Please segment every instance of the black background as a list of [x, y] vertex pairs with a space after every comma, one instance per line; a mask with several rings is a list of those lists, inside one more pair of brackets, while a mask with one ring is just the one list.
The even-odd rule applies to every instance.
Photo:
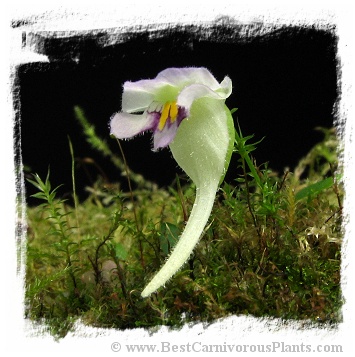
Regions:
[[[195, 26], [176, 26], [161, 30], [124, 31], [114, 39], [112, 33], [103, 31], [84, 35], [57, 37], [55, 33], [49, 36], [39, 33], [29, 33], [37, 52], [48, 55], [50, 63], [33, 63], [22, 65], [17, 68], [16, 101], [19, 111], [16, 135], [21, 141], [23, 163], [44, 178], [50, 165], [52, 186], [64, 184], [59, 193], [71, 192], [71, 160], [67, 135], [71, 137], [76, 158], [90, 157], [94, 159], [112, 182], [122, 180], [119, 171], [88, 145], [72, 111], [75, 105], [81, 106], [90, 122], [94, 124], [99, 135], [106, 138], [113, 150], [119, 152], [116, 140], [110, 139], [108, 124], [111, 115], [120, 109], [122, 85], [124, 81], [154, 78], [158, 72], [168, 67], [199, 66], [207, 67], [220, 82], [227, 74], [233, 81], [233, 93], [226, 103], [231, 108], [238, 107], [237, 117], [244, 135], [255, 134], [254, 140], [265, 138], [254, 153], [258, 164], [268, 162], [271, 168], [282, 172], [286, 166], [292, 169], [316, 142], [322, 139], [322, 135], [313, 129], [318, 126], [332, 127], [334, 119], [334, 107], [338, 98], [338, 70], [336, 29], [331, 27], [320, 29], [313, 26], [291, 27], [287, 26], [262, 35], [262, 24], [244, 25], [217, 23], [207, 28]], [[147, 134], [122, 143], [129, 167], [162, 186], [170, 184], [179, 170], [168, 149], [155, 153], [151, 152], [151, 134]], [[92, 182], [79, 164], [76, 173], [77, 185], [81, 198], [85, 198], [84, 187]], [[226, 179], [236, 178], [236, 159], [233, 159]], [[27, 197], [35, 192], [32, 186], [26, 184]], [[93, 180], [98, 172], [91, 169]]]

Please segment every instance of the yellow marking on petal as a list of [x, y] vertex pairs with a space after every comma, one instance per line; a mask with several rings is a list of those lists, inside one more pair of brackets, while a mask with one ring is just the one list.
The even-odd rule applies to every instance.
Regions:
[[171, 123], [174, 123], [177, 118], [178, 112], [178, 107], [176, 103], [176, 101], [175, 101], [171, 103], [170, 112], [170, 117]]
[[161, 132], [162, 131], [165, 125], [168, 118], [169, 113], [171, 105], [170, 102], [166, 102], [168, 103], [165, 103], [160, 117], [158, 128]]
[[168, 119], [170, 118], [170, 122], [173, 123], [176, 121], [178, 113], [178, 107], [175, 100], [172, 102], [166, 102], [163, 107], [160, 118], [158, 128], [161, 132], [165, 126]]

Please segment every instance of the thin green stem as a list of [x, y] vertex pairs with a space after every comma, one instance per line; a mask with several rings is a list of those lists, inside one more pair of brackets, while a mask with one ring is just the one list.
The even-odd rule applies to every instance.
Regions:
[[136, 206], [134, 200], [133, 192], [130, 178], [130, 174], [125, 155], [123, 149], [119, 140], [117, 138], [117, 140], [124, 164], [124, 166], [126, 173], [128, 185], [130, 193], [130, 197], [136, 226], [139, 239], [139, 243], [141, 260], [142, 267], [144, 267], [145, 266], [143, 254], [143, 250], [142, 243], [140, 237], [141, 233], [142, 234], [140, 226], [138, 222], [138, 219], [136, 211]]
[[73, 194], [74, 206], [76, 222], [76, 226], [78, 234], [78, 238], [80, 239], [80, 227], [78, 215], [78, 197], [76, 191], [75, 172], [75, 162], [73, 146], [69, 136], [68, 137], [69, 145], [71, 156], [71, 163], [72, 161], [71, 170], [72, 178]]

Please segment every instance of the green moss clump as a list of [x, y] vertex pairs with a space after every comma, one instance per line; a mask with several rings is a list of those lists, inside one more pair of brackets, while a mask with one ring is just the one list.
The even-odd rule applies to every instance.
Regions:
[[[256, 147], [247, 143], [252, 137], [243, 137], [239, 129], [235, 146], [241, 174], [233, 184], [224, 183], [219, 191], [208, 227], [190, 259], [165, 287], [146, 299], [140, 298], [140, 292], [165, 261], [184, 226], [186, 217], [194, 201], [194, 187], [187, 184], [181, 188], [178, 180], [167, 191], [145, 183], [137, 174], [137, 189], [129, 193], [120, 192], [119, 186], [98, 180], [86, 201], [72, 205], [57, 197], [61, 188], [51, 189], [49, 174], [44, 182], [37, 176], [31, 181], [39, 190], [35, 196], [43, 202], [35, 207], [27, 207], [28, 224], [26, 274], [26, 318], [44, 323], [55, 337], [65, 336], [77, 318], [88, 325], [121, 329], [166, 325], [176, 328], [187, 322], [209, 321], [233, 314], [248, 314], [259, 317], [264, 316], [313, 321], [319, 323], [340, 323], [342, 300], [340, 285], [340, 272], [342, 233], [341, 218], [343, 191], [337, 167], [337, 142], [334, 130], [323, 130], [326, 136], [299, 164], [293, 172], [288, 171], [279, 176], [265, 165], [256, 166], [250, 154]], [[92, 129], [88, 135], [95, 136], [96, 145], [100, 148], [100, 140]], [[106, 156], [114, 155], [105, 146]]]

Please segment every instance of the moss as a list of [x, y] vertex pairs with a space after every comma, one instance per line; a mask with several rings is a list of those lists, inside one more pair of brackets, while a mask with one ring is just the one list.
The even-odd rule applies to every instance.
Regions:
[[[173, 183], [169, 189], [159, 189], [153, 185], [145, 185], [139, 175], [137, 189], [130, 194], [120, 192], [117, 185], [97, 180], [88, 199], [73, 206], [57, 197], [61, 188], [51, 189], [49, 174], [45, 181], [35, 175], [32, 183], [39, 189], [36, 197], [42, 200], [42, 205], [27, 208], [28, 225], [26, 279], [26, 316], [34, 321], [44, 321], [54, 336], [63, 337], [73, 326], [73, 322], [79, 318], [87, 325], [122, 329], [165, 325], [177, 328], [186, 322], [210, 321], [233, 314], [248, 314], [259, 317], [265, 316], [332, 323], [340, 323], [342, 301], [340, 281], [341, 244], [342, 240], [341, 217], [343, 190], [335, 171], [337, 166], [337, 143], [334, 129], [324, 130], [325, 138], [300, 163], [293, 171], [278, 175], [265, 165], [255, 166], [250, 153], [256, 147], [247, 143], [252, 137], [243, 137], [241, 131], [237, 131], [236, 154], [240, 156], [239, 165], [242, 173], [233, 184], [224, 183], [219, 192], [206, 232], [188, 261], [166, 286], [145, 300], [140, 297], [140, 292], [165, 260], [181, 231], [194, 199], [193, 185], [180, 186], [179, 181]], [[91, 131], [97, 143], [101, 140]], [[105, 156], [114, 155], [107, 151]]]

